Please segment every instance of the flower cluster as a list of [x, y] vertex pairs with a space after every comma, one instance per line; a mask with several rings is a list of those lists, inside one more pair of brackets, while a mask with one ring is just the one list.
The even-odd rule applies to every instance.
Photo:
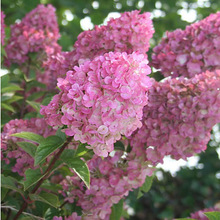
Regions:
[[137, 157], [135, 153], [131, 152], [124, 156], [122, 152], [116, 152], [113, 157], [109, 156], [103, 160], [101, 157], [95, 156], [87, 163], [89, 167], [91, 175], [91, 182], [90, 189], [85, 188], [84, 183], [75, 175], [71, 176], [67, 176], [61, 183], [63, 187], [62, 193], [66, 198], [64, 199], [70, 203], [76, 202], [76, 205], [82, 207], [82, 213], [83, 219], [87, 220], [92, 219], [109, 219], [111, 212], [111, 208], [113, 204], [117, 204], [123, 197], [128, 195], [129, 191], [139, 187], [144, 183], [146, 176], [151, 176], [153, 170], [148, 165], [145, 161], [145, 155], [143, 151], [141, 156]]
[[23, 139], [11, 136], [10, 135], [12, 134], [26, 131], [27, 132], [31, 132], [36, 133], [45, 137], [55, 134], [55, 130], [51, 128], [49, 128], [44, 119], [34, 118], [33, 118], [29, 120], [18, 119], [12, 120], [6, 124], [5, 125], [2, 132], [1, 137], [2, 158], [6, 163], [10, 163], [10, 159], [16, 159], [15, 165], [12, 167], [12, 171], [17, 173], [22, 176], [24, 176], [24, 173], [27, 168], [34, 168], [34, 159], [27, 153], [21, 148], [17, 145], [18, 140], [19, 141], [23, 141]]
[[167, 32], [166, 37], [162, 39], [161, 43], [153, 49], [154, 52], [152, 56], [152, 65], [156, 68], [161, 69], [162, 74], [166, 77], [171, 75], [172, 77], [183, 76], [190, 78], [207, 70], [212, 71], [220, 68], [220, 12], [216, 13], [217, 14], [212, 14], [206, 18], [198, 22], [186, 27], [186, 29], [182, 30], [178, 29], [173, 32]]
[[210, 220], [203, 214], [206, 212], [220, 211], [219, 209], [215, 208], [205, 208], [207, 209], [200, 210], [194, 213], [192, 213], [190, 217], [197, 220]]
[[55, 8], [51, 5], [45, 6], [40, 4], [38, 7], [29, 13], [24, 17], [20, 23], [15, 24], [11, 26], [11, 36], [9, 40], [8, 44], [5, 49], [7, 54], [6, 64], [9, 65], [12, 63], [16, 63], [21, 64], [28, 60], [28, 54], [32, 52], [40, 52], [48, 54], [53, 54], [60, 51], [60, 46], [56, 43], [59, 37], [59, 33], [57, 21], [55, 13]]
[[48, 106], [42, 106], [41, 114], [44, 115], [49, 125], [54, 126], [61, 126], [66, 125], [65, 133], [69, 136], [73, 136], [76, 141], [78, 140], [83, 143], [88, 143], [97, 155], [106, 157], [113, 149], [113, 144], [120, 139], [122, 135], [130, 136], [136, 129], [141, 127], [142, 112], [143, 108], [147, 103], [147, 92], [151, 84], [151, 79], [146, 75], [150, 73], [150, 67], [147, 65], [148, 61], [145, 55], [136, 53], [129, 54], [116, 52], [116, 53], [111, 52], [95, 58], [93, 61], [87, 61], [78, 67], [76, 65], [72, 71], [68, 71], [65, 79], [58, 78], [58, 86], [61, 90], [59, 94], [55, 95], [53, 99]]
[[42, 77], [50, 76], [49, 82], [47, 83], [52, 89], [55, 84], [57, 77], [65, 77], [66, 72], [71, 69], [76, 65], [82, 64], [86, 60], [91, 60], [98, 56], [99, 56], [111, 51], [116, 52], [125, 52], [129, 54], [135, 51], [138, 51], [145, 54], [149, 48], [149, 41], [152, 36], [154, 32], [152, 22], [150, 18], [150, 13], [139, 14], [139, 11], [128, 12], [122, 13], [120, 17], [116, 19], [112, 19], [108, 22], [106, 26], [102, 26], [100, 27], [96, 26], [94, 30], [85, 31], [80, 34], [74, 46], [74, 50], [70, 52], [63, 52], [50, 56], [44, 64], [45, 69], [45, 73]]
[[76, 60], [83, 59], [92, 59], [96, 56], [101, 55], [105, 53], [110, 51], [131, 53], [134, 51], [138, 51], [141, 53], [146, 53], [149, 48], [149, 41], [152, 36], [154, 32], [152, 22], [150, 18], [150, 13], [139, 14], [140, 11], [124, 12], [119, 18], [115, 19], [111, 19], [106, 26], [102, 26], [100, 27], [96, 26], [94, 30], [85, 31], [80, 34], [74, 46], [76, 55]]
[[156, 82], [151, 88], [149, 92], [149, 102], [147, 106], [145, 106], [143, 116], [143, 125], [131, 138], [131, 144], [134, 148], [147, 147], [146, 152], [148, 160], [155, 164], [162, 162], [165, 155], [170, 155], [176, 159], [184, 158], [191, 156], [195, 153], [199, 153], [207, 148], [206, 146], [210, 138], [210, 132], [213, 126], [220, 121], [220, 70], [212, 72], [207, 71], [190, 79], [183, 78], [183, 77], [175, 79], [167, 79], [163, 82]]
[[[75, 211], [74, 213], [70, 214], [72, 215], [67, 217], [65, 215], [64, 220], [80, 220], [82, 219], [80, 215], [79, 217]], [[64, 218], [55, 216], [54, 218], [53, 216], [53, 220], [63, 220], [63, 219]]]
[[1, 11], [1, 45], [4, 45], [5, 33], [5, 25], [4, 20], [5, 16], [3, 11]]

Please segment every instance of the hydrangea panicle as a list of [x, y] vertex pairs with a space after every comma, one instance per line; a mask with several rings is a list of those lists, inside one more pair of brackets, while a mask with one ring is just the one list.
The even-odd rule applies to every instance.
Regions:
[[165, 77], [170, 76], [175, 77], [180, 76], [184, 76], [190, 78], [207, 70], [212, 71], [220, 68], [220, 43], [219, 45], [220, 37], [220, 11], [215, 14], [211, 14], [206, 18], [198, 22], [186, 27], [186, 29], [182, 30], [178, 29], [172, 32], [167, 32], [165, 38], [163, 38], [159, 45], [158, 45], [153, 49], [152, 62], [151, 64], [156, 68], [161, 70], [162, 73]]
[[95, 58], [93, 61], [87, 61], [78, 67], [76, 65], [72, 71], [68, 71], [65, 78], [58, 78], [58, 86], [61, 91], [53, 99], [48, 106], [42, 106], [41, 114], [45, 115], [47, 123], [52, 126], [59, 126], [66, 125], [65, 133], [69, 136], [73, 136], [76, 141], [78, 140], [83, 143], [88, 143], [97, 155], [106, 157], [113, 149], [113, 144], [120, 139], [122, 135], [130, 136], [136, 129], [142, 126], [141, 121], [143, 108], [147, 103], [147, 92], [151, 85], [151, 79], [147, 76], [150, 72], [147, 58], [144, 54], [133, 53], [129, 55], [127, 53], [111, 52]]
[[6, 64], [9, 65], [12, 63], [17, 63], [20, 65], [28, 60], [28, 54], [34, 52], [40, 52], [46, 53], [46, 55], [52, 54], [60, 52], [61, 48], [57, 43], [59, 36], [59, 31], [56, 17], [55, 12], [55, 8], [51, 5], [46, 6], [42, 5], [38, 5], [38, 7], [33, 10], [24, 17], [20, 23], [17, 23], [11, 26], [11, 35], [8, 43], [5, 49], [7, 54]]
[[146, 149], [147, 159], [151, 161], [154, 165], [163, 161], [164, 156], [169, 155], [176, 159], [184, 159], [205, 150], [207, 144], [210, 139], [210, 132], [213, 126], [220, 121], [220, 70], [213, 72], [208, 71], [202, 74], [197, 75], [191, 79], [187, 79], [182, 77], [177, 79], [167, 79], [162, 82], [155, 82], [149, 91], [149, 101], [147, 106], [145, 106], [142, 121], [143, 125], [131, 138], [131, 145], [135, 148], [145, 147]]

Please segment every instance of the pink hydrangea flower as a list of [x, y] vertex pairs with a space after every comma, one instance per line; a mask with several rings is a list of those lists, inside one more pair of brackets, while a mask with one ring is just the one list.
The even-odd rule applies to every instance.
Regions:
[[48, 106], [42, 106], [41, 112], [45, 117], [49, 125], [54, 126], [61, 126], [66, 125], [65, 133], [69, 136], [74, 136], [74, 139], [83, 143], [88, 143], [97, 155], [106, 157], [113, 149], [113, 144], [120, 139], [122, 135], [130, 136], [136, 129], [142, 126], [141, 121], [143, 108], [147, 103], [147, 92], [151, 85], [151, 79], [147, 76], [150, 72], [149, 66], [147, 65], [148, 61], [145, 55], [136, 53], [128, 55], [125, 53], [115, 53], [111, 52], [95, 58], [93, 61], [88, 61], [79, 66], [75, 66], [73, 70], [67, 72], [66, 78], [58, 78], [58, 86], [61, 90], [59, 94], [55, 95], [53, 99]]
[[162, 82], [155, 82], [149, 92], [149, 100], [148, 105], [144, 107], [143, 119], [142, 122], [143, 126], [132, 135], [131, 140], [131, 144], [135, 149], [146, 148], [147, 160], [151, 161], [154, 165], [160, 162], [163, 162], [164, 155], [171, 155], [174, 159], [186, 158], [205, 150], [207, 144], [210, 139], [210, 132], [213, 126], [220, 121], [220, 70], [218, 70], [214, 72], [208, 71], [202, 74], [197, 75], [191, 79], [187, 79], [182, 77], [177, 79], [167, 79]]
[[198, 22], [186, 27], [186, 29], [182, 30], [178, 29], [172, 32], [167, 32], [165, 38], [163, 38], [159, 45], [158, 45], [153, 49], [152, 62], [151, 64], [156, 68], [161, 70], [162, 73], [165, 77], [170, 76], [175, 77], [180, 76], [184, 76], [190, 78], [207, 70], [212, 71], [220, 68], [220, 11], [215, 14], [211, 14], [206, 18]]
[[95, 155], [88, 163], [89, 169], [90, 169], [91, 179], [90, 189], [87, 189], [84, 184], [79, 177], [74, 174], [73, 176], [67, 176], [61, 183], [63, 189], [61, 192], [64, 197], [67, 197], [64, 199], [70, 203], [76, 202], [76, 204], [82, 208], [82, 218], [86, 220], [93, 219], [101, 219], [105, 220], [109, 219], [111, 213], [111, 209], [112, 205], [118, 203], [123, 197], [127, 196], [129, 192], [139, 187], [144, 183], [146, 176], [152, 176], [153, 169], [149, 167], [147, 162], [145, 161], [146, 159], [144, 151], [143, 150], [141, 156], [137, 156], [132, 150], [130, 153], [123, 155], [123, 152], [116, 152], [114, 156], [109, 156], [103, 159]]
[[28, 60], [29, 53], [34, 52], [42, 52], [41, 59], [43, 59], [43, 54], [46, 53], [47, 55], [52, 54], [59, 52], [61, 48], [57, 43], [59, 36], [59, 31], [56, 17], [55, 12], [55, 8], [51, 5], [46, 6], [42, 5], [38, 5], [38, 7], [30, 12], [24, 17], [20, 23], [15, 24], [11, 26], [11, 36], [7, 45], [5, 49], [7, 54], [6, 64], [9, 65], [12, 63], [16, 63], [21, 64]]
[[134, 11], [130, 12], [121, 13], [121, 17], [115, 19], [111, 19], [106, 26], [97, 26], [92, 30], [82, 32], [78, 37], [78, 38], [74, 45], [74, 50], [70, 52], [63, 52], [50, 56], [44, 64], [45, 69], [45, 73], [41, 77], [46, 84], [51, 88], [55, 88], [56, 82], [57, 77], [65, 77], [65, 75], [68, 70], [72, 70], [75, 65], [79, 65], [87, 60], [91, 60], [98, 56], [102, 55], [110, 51], [125, 52], [129, 54], [135, 51], [138, 51], [145, 54], [149, 48], [149, 41], [152, 36], [154, 32], [152, 22], [150, 18], [150, 13], [144, 13], [142, 14], [138, 11]]
[[5, 16], [3, 11], [1, 11], [1, 45], [4, 45], [5, 33], [5, 25], [4, 20]]
[[16, 172], [23, 177], [26, 170], [26, 169], [30, 168], [34, 169], [34, 160], [32, 157], [16, 144], [19, 141], [24, 141], [24, 139], [19, 138], [11, 136], [10, 135], [12, 134], [26, 131], [27, 132], [31, 132], [36, 133], [45, 137], [55, 134], [55, 130], [49, 127], [43, 118], [39, 119], [40, 118], [33, 118], [29, 120], [18, 119], [12, 120], [6, 124], [4, 126], [3, 131], [1, 135], [1, 145], [2, 155], [1, 153], [2, 158], [6, 163], [10, 163], [10, 159], [14, 159], [16, 160], [15, 164], [12, 168], [12, 172]]

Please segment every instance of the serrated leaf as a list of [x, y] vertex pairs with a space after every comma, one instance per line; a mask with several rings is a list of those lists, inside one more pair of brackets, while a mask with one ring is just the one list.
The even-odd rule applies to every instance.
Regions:
[[123, 208], [123, 201], [125, 200], [121, 199], [118, 203], [113, 205], [111, 209], [112, 209], [111, 215], [110, 216], [110, 220], [120, 220], [121, 216], [122, 216]]
[[10, 84], [9, 86], [2, 88], [2, 93], [7, 93], [12, 92], [24, 90], [22, 88], [17, 85]]
[[37, 134], [30, 132], [20, 132], [22, 133], [17, 133], [9, 135], [12, 136], [22, 138], [28, 140], [38, 143], [40, 143], [44, 141], [45, 139], [45, 138]]
[[49, 205], [54, 207], [57, 208], [60, 206], [58, 197], [55, 195], [50, 193], [42, 192], [41, 193], [37, 195], [38, 194], [30, 194], [30, 196], [31, 200], [36, 201], [45, 202], [43, 203], [49, 204]]
[[89, 189], [90, 187], [90, 174], [89, 169], [87, 165], [84, 161], [79, 158], [73, 158], [69, 159], [65, 158], [66, 159], [62, 161], [65, 163], [66, 163], [69, 168], [73, 169], [76, 173], [82, 180]]
[[60, 139], [61, 137], [63, 141], [66, 141], [66, 134], [60, 130], [63, 130], [60, 128], [56, 131], [56, 135], [60, 137]]
[[60, 137], [53, 135], [54, 136], [50, 136], [43, 140], [37, 148], [35, 155], [35, 162], [34, 164], [35, 166], [39, 164], [47, 157], [63, 144], [64, 142]]
[[1, 103], [1, 107], [4, 109], [5, 109], [14, 113], [16, 112], [14, 108], [9, 104], [3, 103]]
[[15, 191], [21, 194], [23, 194], [22, 190], [17, 187], [18, 182], [17, 181], [17, 180], [9, 176], [5, 177], [4, 175], [1, 175], [1, 187], [8, 189], [14, 190]]
[[155, 176], [149, 176], [151, 177], [147, 176], [143, 185], [139, 188], [138, 193], [137, 199], [138, 199], [143, 195], [142, 191], [143, 192], [145, 193], [149, 191], [152, 185], [152, 184], [154, 177]]
[[28, 142], [17, 142], [18, 146], [20, 147], [32, 157], [36, 156], [35, 155], [35, 151], [36, 153], [37, 146], [32, 143]]
[[29, 168], [29, 169], [26, 170], [25, 173], [26, 180], [24, 182], [24, 190], [26, 190], [30, 187], [36, 183], [45, 176], [42, 174], [40, 169], [39, 168], [34, 170]]
[[212, 211], [214, 212], [204, 212], [204, 215], [208, 217], [209, 220], [219, 220], [220, 218], [220, 212], [216, 211]]
[[41, 108], [40, 105], [42, 104], [32, 101], [30, 101], [26, 100], [27, 103], [38, 112], [39, 112]]

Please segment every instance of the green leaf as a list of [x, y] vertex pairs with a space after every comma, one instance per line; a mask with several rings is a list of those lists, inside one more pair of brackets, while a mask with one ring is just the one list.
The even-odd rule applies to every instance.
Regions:
[[154, 175], [152, 176], [147, 176], [143, 185], [139, 188], [138, 193], [137, 199], [139, 199], [143, 194], [144, 193], [148, 192], [150, 189], [151, 188], [154, 177]]
[[38, 194], [30, 194], [30, 199], [34, 201], [38, 201], [43, 202], [50, 205], [51, 206], [56, 207], [54, 208], [58, 208], [60, 206], [58, 197], [55, 195], [50, 193], [42, 192], [41, 193], [37, 195]]
[[30, 132], [23, 132], [19, 133], [12, 134], [9, 136], [13, 136], [21, 138], [32, 141], [38, 143], [40, 143], [44, 141], [45, 139], [45, 138], [37, 134]]
[[23, 98], [24, 97], [15, 95], [13, 96], [9, 99], [7, 100], [7, 104], [9, 104], [17, 101], [23, 99]]
[[39, 168], [34, 170], [29, 168], [29, 170], [28, 168], [25, 172], [26, 179], [24, 183], [24, 190], [26, 190], [30, 187], [36, 183], [45, 176], [42, 174], [40, 169]]
[[7, 75], [1, 76], [1, 88], [3, 88], [7, 87], [10, 79], [9, 74], [5, 74]]
[[28, 142], [17, 142], [18, 146], [20, 147], [32, 157], [36, 156], [35, 155], [35, 154], [37, 147], [35, 144]]
[[63, 130], [60, 128], [56, 131], [56, 135], [60, 137], [60, 139], [61, 137], [63, 141], [66, 141], [66, 134], [60, 130]]
[[125, 151], [123, 150], [125, 150], [124, 145], [121, 141], [117, 141], [114, 145], [114, 149], [117, 150]]
[[6, 195], [7, 195], [8, 189], [1, 187], [1, 201], [3, 201]]
[[67, 164], [68, 167], [73, 169], [76, 173], [82, 180], [89, 189], [90, 187], [90, 173], [87, 165], [84, 161], [79, 158], [74, 158], [68, 159], [70, 158], [66, 159], [62, 161]]
[[14, 108], [10, 105], [5, 103], [1, 103], [1, 107], [4, 109], [5, 109], [14, 113], [16, 112]]
[[27, 83], [27, 90], [29, 90], [33, 88], [33, 87], [46, 88], [46, 85], [35, 80], [32, 81]]
[[4, 175], [1, 175], [1, 187], [8, 189], [10, 189], [15, 191], [21, 194], [23, 194], [22, 190], [18, 188], [17, 184], [18, 186], [18, 184], [17, 180], [9, 176], [5, 177]]
[[28, 101], [32, 101], [37, 99], [43, 96], [45, 93], [44, 91], [38, 91], [40, 92], [36, 92], [31, 95], [27, 98]]
[[122, 217], [123, 207], [123, 201], [125, 200], [121, 199], [118, 203], [113, 205], [111, 209], [112, 209], [111, 215], [110, 216], [110, 220], [120, 220], [121, 215]]
[[12, 84], [6, 87], [2, 88], [2, 93], [7, 93], [5, 92], [9, 93], [7, 92], [13, 92], [23, 90], [22, 88], [17, 85], [14, 85]]
[[205, 214], [207, 216], [209, 220], [219, 220], [220, 218], [220, 212], [216, 211], [212, 211], [214, 212], [204, 212], [204, 216]]
[[60, 137], [53, 135], [54, 136], [50, 136], [43, 140], [37, 148], [35, 155], [35, 166], [39, 164], [47, 157], [63, 144], [65, 142]]
[[42, 104], [32, 101], [30, 101], [26, 100], [27, 103], [38, 112], [39, 112], [41, 108], [40, 105]]
[[76, 157], [80, 157], [87, 153], [87, 152], [90, 150], [85, 147], [89, 145], [88, 144], [84, 144], [80, 143], [76, 151], [75, 156]]

